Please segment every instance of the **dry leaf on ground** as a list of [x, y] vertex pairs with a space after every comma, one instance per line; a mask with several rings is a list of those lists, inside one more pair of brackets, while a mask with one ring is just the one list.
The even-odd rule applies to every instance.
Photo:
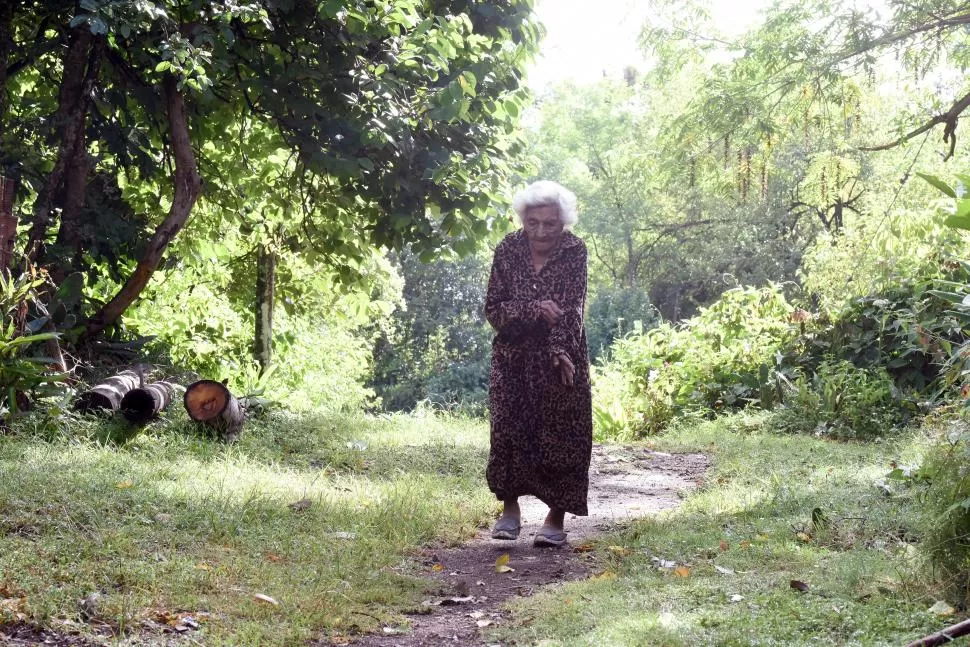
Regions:
[[262, 602], [270, 604], [274, 606], [279, 606], [280, 604], [277, 600], [267, 595], [261, 593], [253, 594], [253, 599]]
[[495, 565], [495, 571], [499, 573], [503, 573], [514, 572], [514, 568], [513, 568], [508, 565], [510, 561], [510, 557], [507, 553], [502, 555], [496, 560]]

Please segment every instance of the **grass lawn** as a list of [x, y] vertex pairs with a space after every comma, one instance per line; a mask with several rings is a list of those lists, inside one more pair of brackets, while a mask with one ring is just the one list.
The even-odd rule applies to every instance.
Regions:
[[915, 534], [920, 502], [904, 489], [882, 487], [879, 480], [890, 471], [891, 460], [905, 465], [919, 458], [921, 442], [914, 436], [873, 444], [837, 443], [809, 437], [774, 434], [771, 415], [744, 415], [685, 425], [650, 443], [663, 451], [704, 451], [715, 459], [707, 485], [688, 497], [681, 509], [635, 523], [621, 534], [604, 538], [597, 548], [604, 561], [598, 574], [587, 581], [559, 586], [533, 598], [518, 600], [512, 607], [516, 622], [493, 636], [512, 644], [566, 645], [899, 645], [953, 623], [959, 617], [935, 615], [928, 610], [943, 594], [919, 578], [918, 541]]
[[[424, 544], [461, 542], [494, 513], [497, 505], [482, 483], [488, 429], [482, 422], [396, 417], [374, 419], [277, 414], [250, 423], [240, 442], [230, 447], [202, 437], [179, 409], [171, 419], [157, 423], [123, 445], [103, 440], [126, 433], [122, 425], [72, 418], [56, 428], [26, 419], [12, 434], [0, 437], [0, 622], [22, 617], [60, 631], [79, 630], [117, 636], [134, 630], [146, 639], [146, 623], [173, 621], [187, 612], [201, 625], [191, 636], [206, 645], [292, 645], [323, 637], [337, 641], [362, 629], [377, 630], [420, 602], [424, 584], [406, 556]], [[84, 617], [79, 600], [90, 599]]]
[[[87, 631], [107, 643], [134, 632], [142, 643], [157, 635], [157, 625], [191, 614], [201, 625], [189, 636], [204, 645], [294, 645], [317, 639], [339, 644], [360, 631], [401, 624], [401, 613], [420, 606], [430, 566], [414, 558], [422, 545], [461, 543], [498, 508], [481, 479], [488, 445], [485, 423], [428, 417], [353, 418], [276, 413], [252, 423], [239, 443], [229, 447], [200, 436], [179, 411], [123, 444], [103, 440], [125, 434], [122, 426], [72, 418], [55, 427], [25, 419], [12, 435], [0, 436], [0, 622], [24, 617], [60, 631]], [[914, 435], [874, 444], [839, 443], [772, 432], [772, 417], [765, 413], [683, 425], [649, 444], [662, 451], [704, 451], [715, 459], [707, 483], [674, 512], [636, 522], [621, 533], [595, 542], [599, 565], [591, 579], [558, 586], [512, 603], [513, 622], [490, 635], [496, 643], [526, 645], [696, 645], [900, 644], [954, 622], [959, 616], [940, 616], [928, 611], [945, 594], [920, 575], [919, 499], [901, 485], [881, 483], [892, 463], [917, 463], [923, 443]], [[84, 608], [78, 602], [94, 593], [95, 603]]]

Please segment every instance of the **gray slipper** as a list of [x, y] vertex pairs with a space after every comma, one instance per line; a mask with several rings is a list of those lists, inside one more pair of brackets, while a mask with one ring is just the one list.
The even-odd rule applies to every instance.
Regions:
[[551, 528], [544, 527], [536, 533], [533, 543], [534, 547], [553, 547], [558, 548], [567, 545], [567, 533], [563, 531], [558, 531]]
[[513, 540], [517, 539], [521, 528], [521, 523], [519, 519], [512, 517], [501, 517], [494, 526], [491, 535], [492, 539], [507, 540]]

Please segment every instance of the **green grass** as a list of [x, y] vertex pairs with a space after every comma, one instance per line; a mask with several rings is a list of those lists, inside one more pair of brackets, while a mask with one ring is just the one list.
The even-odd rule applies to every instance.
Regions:
[[[704, 451], [715, 460], [706, 484], [688, 497], [682, 507], [662, 516], [638, 521], [621, 533], [598, 541], [601, 576], [555, 588], [513, 604], [514, 624], [494, 635], [513, 644], [568, 645], [878, 645], [899, 645], [955, 622], [927, 612], [940, 593], [921, 580], [915, 531], [919, 518], [919, 502], [903, 490], [889, 494], [877, 483], [890, 469], [890, 462], [909, 463], [917, 460], [922, 447], [916, 436], [877, 443], [843, 443], [772, 433], [771, 415], [745, 415], [677, 427], [654, 444], [667, 451]], [[657, 567], [653, 557], [677, 562], [685, 571]], [[791, 588], [792, 579], [808, 584], [806, 593]], [[813, 525], [815, 507], [825, 516]]]
[[[29, 620], [58, 629], [83, 629], [110, 644], [133, 632], [144, 641], [144, 622], [180, 612], [198, 614], [203, 627], [191, 637], [207, 645], [291, 645], [405, 624], [401, 613], [417, 608], [427, 585], [427, 568], [415, 557], [420, 546], [459, 543], [493, 515], [498, 506], [482, 483], [488, 433], [484, 423], [431, 417], [348, 418], [276, 413], [250, 423], [240, 443], [230, 447], [203, 437], [178, 411], [126, 442], [111, 442], [126, 435], [125, 425], [66, 417], [55, 423], [38, 418], [22, 419], [12, 435], [0, 436], [0, 622], [25, 612]], [[892, 463], [918, 463], [924, 445], [916, 435], [875, 443], [843, 443], [775, 433], [771, 415], [741, 415], [712, 422], [684, 423], [651, 443], [666, 451], [704, 451], [715, 459], [706, 483], [673, 512], [638, 522], [597, 542], [598, 575], [513, 602], [514, 622], [492, 636], [508, 644], [573, 645], [695, 645], [900, 644], [955, 621], [927, 611], [944, 592], [922, 577], [918, 536], [921, 502], [902, 485], [878, 486]], [[77, 602], [94, 591], [102, 595], [94, 622], [82, 618]], [[688, 571], [656, 567], [653, 557], [676, 562]], [[278, 600], [278, 607], [253, 598], [257, 592]], [[806, 583], [806, 593], [791, 589], [791, 579]], [[291, 503], [309, 500], [306, 510], [292, 510]], [[816, 507], [826, 522], [813, 524]]]
[[[24, 597], [19, 609], [31, 620], [54, 628], [89, 629], [102, 623], [116, 636], [141, 629], [142, 621], [177, 612], [208, 613], [196, 638], [208, 645], [292, 645], [323, 636], [350, 634], [401, 621], [400, 612], [417, 606], [424, 583], [406, 555], [429, 543], [455, 544], [468, 537], [497, 509], [483, 482], [488, 430], [483, 423], [429, 418], [333, 418], [278, 413], [249, 423], [241, 441], [230, 447], [201, 436], [179, 410], [122, 445], [104, 439], [126, 435], [124, 425], [71, 418], [55, 426], [39, 419], [22, 420], [12, 435], [0, 436], [0, 598]], [[102, 594], [95, 623], [82, 623], [77, 602], [94, 591]], [[254, 599], [257, 592], [276, 599], [279, 607]], [[289, 506], [305, 498], [311, 505], [301, 512]]]

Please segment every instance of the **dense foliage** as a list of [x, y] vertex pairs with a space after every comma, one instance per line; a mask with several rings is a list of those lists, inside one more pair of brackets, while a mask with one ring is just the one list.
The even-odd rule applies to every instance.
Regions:
[[441, 260], [428, 264], [421, 263], [414, 253], [406, 251], [397, 257], [404, 284], [401, 307], [395, 310], [389, 321], [383, 323], [374, 349], [374, 368], [371, 384], [381, 400], [382, 407], [389, 410], [410, 410], [420, 403], [436, 408], [480, 414], [485, 410], [491, 340], [491, 330], [484, 318], [483, 306], [489, 261], [481, 256], [471, 256], [461, 260]]

